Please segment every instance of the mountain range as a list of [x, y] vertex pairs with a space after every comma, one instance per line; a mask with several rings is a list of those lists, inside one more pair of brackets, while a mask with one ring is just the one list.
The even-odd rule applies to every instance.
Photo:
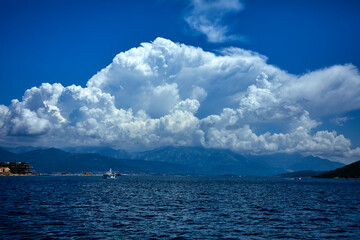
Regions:
[[103, 147], [79, 147], [59, 149], [50, 148], [17, 147], [19, 148], [0, 148], [0, 161], [20, 161], [29, 162], [35, 171], [39, 173], [58, 173], [62, 172], [73, 173], [88, 172], [101, 173], [111, 168], [115, 171], [123, 173], [164, 174], [199, 175], [232, 175], [255, 176], [269, 176], [289, 172], [305, 170], [322, 171], [328, 171], [344, 166], [344, 164], [310, 156], [305, 157], [298, 154], [280, 154], [256, 156], [251, 156], [241, 155], [228, 150], [220, 149], [210, 149], [199, 147], [165, 147], [143, 152], [139, 152], [131, 153], [126, 151]]
[[337, 169], [320, 174], [314, 177], [323, 178], [355, 178], [359, 179], [360, 177], [360, 161], [358, 161], [353, 163]]

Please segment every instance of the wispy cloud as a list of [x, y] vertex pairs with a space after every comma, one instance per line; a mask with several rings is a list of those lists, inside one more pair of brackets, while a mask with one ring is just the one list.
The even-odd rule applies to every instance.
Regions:
[[338, 126], [343, 126], [345, 122], [347, 122], [349, 120], [353, 119], [353, 118], [345, 116], [346, 117], [338, 117], [331, 120], [332, 123]]
[[245, 39], [244, 36], [231, 34], [229, 28], [225, 22], [224, 24], [224, 16], [231, 14], [235, 14], [243, 9], [243, 4], [236, 0], [216, 0], [212, 1], [202, 0], [191, 0], [191, 9], [187, 15], [186, 14], [185, 20], [192, 29], [206, 35], [208, 41], [214, 43], [220, 43], [230, 41], [236, 41]]

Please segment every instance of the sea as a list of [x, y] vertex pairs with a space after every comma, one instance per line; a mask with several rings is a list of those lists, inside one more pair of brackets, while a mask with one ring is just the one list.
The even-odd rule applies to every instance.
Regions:
[[360, 180], [328, 179], [305, 178], [298, 180], [279, 178], [255, 178], [232, 176], [211, 177], [177, 176], [121, 176], [114, 179], [104, 179], [99, 176], [31, 176], [27, 177], [0, 177], [0, 239], [360, 239]]

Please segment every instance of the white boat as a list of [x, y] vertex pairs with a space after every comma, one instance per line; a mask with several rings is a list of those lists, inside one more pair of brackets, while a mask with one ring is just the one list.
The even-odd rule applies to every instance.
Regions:
[[111, 171], [113, 170], [110, 168], [111, 169], [102, 176], [106, 179], [108, 178], [115, 179], [116, 177], [116, 173]]

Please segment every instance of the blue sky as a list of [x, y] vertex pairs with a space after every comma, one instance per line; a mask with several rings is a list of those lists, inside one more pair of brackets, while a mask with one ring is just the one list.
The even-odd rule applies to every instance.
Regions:
[[0, 28], [1, 34], [0, 45], [1, 89], [7, 89], [0, 95], [0, 103], [9, 104], [12, 98], [21, 98], [25, 89], [39, 85], [43, 82], [85, 85], [88, 79], [99, 70], [110, 63], [115, 54], [137, 46], [142, 42], [151, 41], [160, 36], [178, 42], [201, 47], [207, 51], [227, 46], [235, 46], [255, 51], [269, 57], [269, 63], [274, 64], [292, 73], [299, 74], [304, 72], [337, 64], [351, 63], [360, 66], [360, 32], [357, 27], [360, 22], [360, 2], [354, 1], [245, 1], [243, 10], [225, 19], [225, 23], [230, 25], [231, 33], [245, 36], [247, 40], [243, 42], [208, 43], [205, 36], [191, 30], [183, 19], [189, 8], [189, 2], [185, 1], [28, 1], [5, 1], [1, 0]]
[[[4, 105], [0, 128], [1, 145], [37, 144], [42, 146], [50, 136], [53, 140], [52, 145], [59, 146], [66, 144], [59, 140], [64, 132], [70, 132], [78, 145], [104, 145], [132, 150], [145, 149], [167, 145], [196, 145], [225, 148], [240, 152], [261, 153], [284, 152], [299, 152], [343, 161], [360, 157], [359, 119], [360, 106], [355, 96], [359, 95], [360, 37], [360, 3], [356, 1], [240, 1], [234, 0], [220, 1], [78, 1], [1, 1], [0, 2], [0, 90], [0, 104]], [[81, 115], [81, 107], [93, 108], [72, 95], [71, 100], [64, 101], [67, 90], [72, 94], [89, 91], [88, 87], [96, 87], [102, 91], [88, 94], [114, 97], [115, 110], [134, 111], [120, 118], [130, 118], [126, 124], [152, 126], [148, 136], [137, 136], [137, 131], [120, 126], [116, 136], [106, 139], [102, 138], [100, 129], [89, 136], [83, 134], [79, 127], [99, 118]], [[150, 75], [142, 67], [142, 76], [128, 75], [138, 67], [148, 61], [156, 65], [147, 64], [153, 74], [159, 67], [155, 61], [157, 57], [143, 59], [141, 54], [157, 50], [162, 57], [177, 67], [176, 61], [190, 61], [189, 56], [171, 54], [175, 47], [179, 51], [189, 51], [202, 61], [193, 63], [193, 72], [185, 72], [190, 67], [185, 64], [182, 69], [161, 73], [143, 82]], [[195, 120], [189, 126], [194, 127], [192, 133], [170, 130], [164, 133], [161, 117], [169, 123], [175, 112], [190, 113], [183, 118]], [[55, 94], [58, 90], [63, 98], [49, 101], [42, 92], [40, 102], [51, 102], [48, 107], [34, 106], [22, 99], [24, 92], [33, 87]], [[112, 64], [114, 71], [97, 73], [113, 62], [114, 56], [124, 52], [125, 59], [119, 58], [121, 64], [129, 64], [130, 55], [136, 55], [141, 64], [126, 70], [117, 68]], [[231, 73], [225, 71], [206, 74], [200, 71], [214, 62], [224, 65]], [[298, 137], [295, 127], [305, 127], [308, 135], [289, 146], [279, 146]], [[58, 123], [43, 115], [45, 111], [57, 111]], [[249, 72], [242, 72], [236, 67], [250, 60]], [[54, 83], [60, 83], [65, 88], [74, 84], [82, 89], [57, 89]], [[126, 102], [132, 95], [149, 103]], [[235, 129], [237, 133], [230, 140], [223, 137]], [[143, 51], [138, 47], [145, 42], [153, 44]], [[239, 137], [254, 134], [255, 142]], [[66, 101], [79, 108], [68, 109], [64, 106]], [[178, 109], [179, 104], [196, 110]], [[330, 139], [329, 146], [317, 139]], [[325, 104], [335, 98], [343, 101]], [[211, 90], [212, 85], [219, 87], [219, 92]], [[222, 120], [215, 124], [213, 115]], [[39, 87], [44, 83], [50, 82], [51, 86]], [[233, 49], [240, 49], [251, 51], [244, 53]], [[152, 124], [161, 124], [157, 131]], [[272, 94], [260, 100], [264, 93]], [[285, 134], [284, 139], [279, 140], [279, 134]], [[136, 52], [128, 52], [133, 48], [139, 48]], [[13, 98], [21, 102], [11, 104]], [[29, 96], [35, 95], [34, 91], [28, 91]], [[125, 139], [130, 139], [130, 144], [124, 144]], [[232, 122], [221, 126], [225, 120]], [[145, 123], [133, 119], [142, 118]], [[139, 93], [139, 88], [148, 90]], [[215, 78], [223, 80], [216, 83]], [[131, 135], [125, 137], [124, 131]], [[279, 80], [282, 87], [276, 85]], [[118, 92], [114, 87], [122, 88]], [[230, 55], [234, 57], [221, 58]]]

